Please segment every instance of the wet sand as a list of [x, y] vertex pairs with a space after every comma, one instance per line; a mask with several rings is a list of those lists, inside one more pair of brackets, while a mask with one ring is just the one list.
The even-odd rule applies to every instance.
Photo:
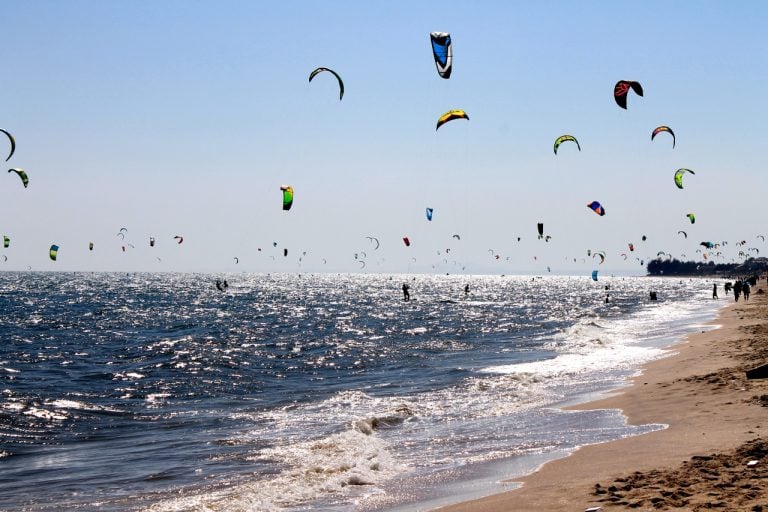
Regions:
[[[536, 472], [519, 480], [523, 485], [519, 489], [442, 508], [441, 512], [582, 511], [592, 507], [601, 507], [603, 511], [624, 510], [681, 510], [768, 511], [768, 379], [747, 379], [744, 371], [768, 362], [768, 291], [764, 280], [754, 288], [749, 302], [733, 303], [733, 294], [720, 298], [733, 304], [724, 310], [715, 322], [720, 328], [690, 335], [685, 342], [672, 348], [675, 355], [650, 363], [632, 385], [613, 396], [577, 407], [581, 409], [619, 408], [624, 412], [630, 424], [663, 423], [669, 427], [652, 433], [607, 443], [582, 447], [568, 457], [547, 463]], [[761, 287], [767, 294], [756, 294]], [[746, 465], [756, 459], [758, 464]]]

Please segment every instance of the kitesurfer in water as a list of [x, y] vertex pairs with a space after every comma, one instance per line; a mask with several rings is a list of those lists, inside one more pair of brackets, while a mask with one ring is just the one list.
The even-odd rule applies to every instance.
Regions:
[[469, 284], [466, 284], [464, 288], [465, 297], [466, 296], [469, 294], [470, 289]]
[[224, 289], [222, 286], [221, 280], [217, 279], [216, 282], [216, 286], [219, 291], [224, 291]]
[[225, 279], [223, 282], [223, 286], [225, 289], [229, 287], [228, 283]]
[[404, 296], [404, 300], [406, 301], [410, 300], [409, 285], [405, 283], [403, 283], [402, 288]]

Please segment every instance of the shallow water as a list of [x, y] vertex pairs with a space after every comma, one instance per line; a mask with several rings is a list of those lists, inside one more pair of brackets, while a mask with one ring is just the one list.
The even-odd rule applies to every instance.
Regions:
[[[627, 427], [617, 411], [563, 412], [556, 406], [619, 386], [645, 362], [662, 355], [662, 348], [713, 317], [719, 304], [710, 300], [710, 281], [639, 278], [517, 277], [454, 276], [117, 274], [7, 273], [0, 275], [0, 507], [6, 510], [27, 509], [173, 510], [215, 507], [225, 510], [374, 510], [430, 506], [431, 493], [448, 500], [490, 492], [504, 470], [511, 476], [528, 472], [543, 460], [579, 445], [645, 432], [662, 426]], [[400, 287], [407, 280], [413, 300], [404, 303]], [[225, 276], [231, 287], [220, 293], [213, 282]], [[659, 291], [659, 302], [647, 301], [650, 289]], [[610, 303], [603, 302], [609, 284]]]

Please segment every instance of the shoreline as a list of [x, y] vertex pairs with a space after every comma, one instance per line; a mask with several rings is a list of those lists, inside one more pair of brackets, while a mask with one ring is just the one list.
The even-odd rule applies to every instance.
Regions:
[[[747, 381], [744, 370], [768, 362], [768, 298], [754, 293], [750, 302], [733, 303], [721, 310], [712, 322], [717, 328], [686, 336], [683, 341], [670, 347], [671, 355], [648, 363], [630, 385], [604, 398], [567, 408], [573, 410], [620, 409], [630, 425], [659, 423], [667, 425], [665, 429], [605, 443], [582, 446], [568, 456], [547, 462], [530, 475], [512, 480], [523, 485], [519, 488], [478, 499], [439, 508], [440, 512], [495, 512], [523, 510], [562, 511], [585, 510], [592, 507], [614, 510], [661, 510], [677, 489], [674, 483], [642, 482], [637, 474], [687, 471], [692, 467], [691, 458], [736, 450], [745, 443], [765, 436], [762, 431], [768, 415], [768, 379]], [[734, 508], [725, 500], [729, 510], [752, 510], [751, 506], [759, 503], [768, 507], [768, 482], [754, 499], [743, 508]], [[615, 486], [615, 482], [626, 482], [632, 474], [636, 477], [629, 489], [618, 492], [629, 484]], [[702, 504], [712, 499], [712, 491], [701, 491]], [[689, 496], [673, 503], [694, 503], [698, 498]], [[721, 300], [732, 300], [732, 296], [724, 296]], [[768, 466], [767, 457], [761, 468]]]

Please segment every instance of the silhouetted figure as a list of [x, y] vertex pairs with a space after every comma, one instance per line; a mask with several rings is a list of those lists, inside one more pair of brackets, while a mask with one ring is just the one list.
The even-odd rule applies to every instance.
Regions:
[[466, 284], [464, 290], [465, 296], [469, 294], [470, 289], [469, 284]]
[[713, 294], [712, 298], [714, 299], [718, 299], [717, 286], [716, 282], [714, 285], [713, 283]]
[[653, 291], [651, 291], [650, 294], [650, 300], [652, 301], [656, 301], [657, 299], [657, 292]]
[[740, 295], [742, 290], [742, 284], [741, 280], [736, 280], [736, 281], [733, 288], [735, 301], [738, 301]]
[[222, 287], [222, 283], [221, 280], [217, 279], [216, 282], [216, 286], [219, 291], [223, 291], [225, 289]]
[[742, 292], [744, 296], [745, 301], [749, 300], [750, 291], [750, 285], [748, 281], [744, 281], [743, 285], [742, 286]]
[[408, 284], [404, 283], [402, 286], [402, 288], [404, 296], [404, 300], [406, 301], [410, 300], [410, 296], [409, 289], [410, 288]]

